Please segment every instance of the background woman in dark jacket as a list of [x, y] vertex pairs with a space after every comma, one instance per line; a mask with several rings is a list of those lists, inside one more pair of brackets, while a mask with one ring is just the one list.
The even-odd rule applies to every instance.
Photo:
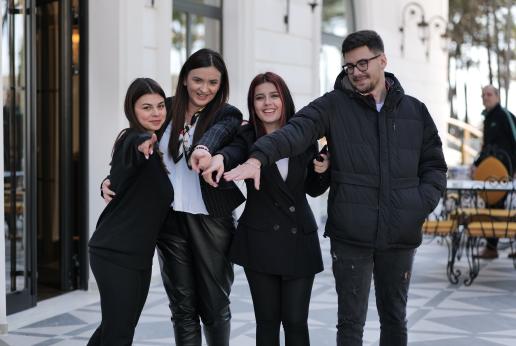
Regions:
[[162, 131], [160, 146], [173, 188], [175, 197], [157, 243], [163, 281], [170, 303], [176, 346], [201, 346], [201, 330], [199, 318], [203, 321], [206, 341], [209, 346], [229, 346], [230, 320], [229, 296], [234, 276], [232, 265], [228, 257], [229, 248], [234, 227], [231, 211], [245, 200], [234, 183], [226, 183], [219, 190], [207, 185], [191, 167], [191, 162], [201, 163], [211, 158], [211, 154], [230, 142], [238, 131], [242, 118], [241, 111], [227, 103], [229, 88], [227, 70], [220, 54], [208, 49], [201, 49], [190, 56], [181, 69], [175, 96], [168, 104], [170, 111]]
[[101, 299], [102, 322], [89, 340], [88, 345], [131, 345], [135, 328], [147, 297], [151, 275], [152, 260], [158, 233], [168, 213], [169, 206], [173, 199], [173, 192], [162, 161], [158, 154], [146, 158], [142, 152], [142, 143], [149, 142], [153, 145], [158, 141], [154, 131], [158, 131], [165, 121], [165, 96], [161, 87], [152, 79], [138, 78], [129, 86], [126, 96], [124, 110], [130, 126], [120, 133], [114, 145], [110, 173], [112, 186], [118, 193], [116, 198], [106, 206], [98, 221], [96, 229], [89, 243], [90, 264], [98, 286]]
[[[318, 150], [316, 141], [309, 149], [299, 155], [281, 160], [262, 170], [262, 184], [260, 190], [256, 190], [251, 182], [247, 182], [247, 201], [231, 246], [230, 257], [233, 262], [243, 266], [250, 286], [257, 324], [256, 333], [256, 346], [279, 346], [280, 324], [283, 324], [287, 346], [297, 346], [310, 345], [307, 321], [312, 286], [315, 274], [323, 270], [316, 222], [305, 195], [307, 193], [314, 197], [323, 193], [329, 185], [329, 160], [324, 153], [322, 162], [314, 160]], [[249, 149], [257, 138], [280, 128], [295, 112], [292, 98], [284, 80], [273, 72], [256, 75], [250, 86], [248, 97], [250, 123], [242, 127], [236, 140], [213, 157], [210, 167], [203, 174], [209, 182], [213, 170], [217, 170], [220, 178], [221, 167], [231, 168], [247, 159]]]

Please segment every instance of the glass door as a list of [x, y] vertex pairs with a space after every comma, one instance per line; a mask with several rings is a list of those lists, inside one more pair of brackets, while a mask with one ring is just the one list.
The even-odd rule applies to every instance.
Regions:
[[87, 85], [81, 77], [83, 61], [86, 55], [81, 42], [81, 25], [86, 20], [80, 14], [88, 2], [77, 0], [0, 0], [2, 15], [2, 80], [4, 103], [3, 113], [4, 125], [4, 192], [7, 314], [33, 307], [39, 301], [78, 288], [86, 288], [88, 268], [87, 257], [87, 231], [84, 226], [86, 215], [86, 161], [84, 152], [87, 123], [85, 106]]
[[85, 239], [82, 234], [79, 209], [84, 189], [84, 185], [80, 178], [85, 166], [80, 150], [83, 130], [81, 128], [81, 93], [79, 60], [81, 56], [80, 45], [80, 21], [79, 0], [37, 0], [35, 45], [36, 49], [36, 117], [37, 186], [37, 269], [38, 273], [37, 288], [37, 301], [44, 299], [81, 287], [81, 276], [84, 266]]
[[28, 65], [32, 51], [29, 43], [31, 23], [29, 13], [29, 2], [22, 0], [1, 0], [2, 22], [2, 71], [4, 158], [4, 210], [6, 269], [6, 281], [7, 307], [8, 313], [19, 311], [34, 305], [34, 285], [35, 275], [32, 251], [34, 240], [30, 231], [33, 218], [31, 214], [34, 204], [30, 194], [32, 164], [30, 147], [32, 145], [30, 116], [31, 110], [30, 75]]

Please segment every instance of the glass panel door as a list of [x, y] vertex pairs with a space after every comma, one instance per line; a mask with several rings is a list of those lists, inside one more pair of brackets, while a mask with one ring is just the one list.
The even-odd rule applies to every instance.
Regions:
[[30, 176], [27, 157], [29, 141], [28, 134], [28, 124], [30, 105], [27, 89], [27, 62], [30, 54], [28, 50], [27, 19], [27, 2], [23, 0], [1, 0], [2, 22], [2, 62], [4, 154], [4, 192], [6, 276], [7, 308], [9, 313], [21, 310], [32, 305], [31, 246], [29, 227], [30, 216], [29, 211], [28, 189]]

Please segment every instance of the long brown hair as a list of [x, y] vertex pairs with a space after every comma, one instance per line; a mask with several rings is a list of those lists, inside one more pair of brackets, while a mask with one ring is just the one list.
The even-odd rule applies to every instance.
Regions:
[[184, 126], [185, 116], [189, 100], [188, 90], [184, 84], [190, 71], [194, 69], [213, 66], [220, 72], [221, 76], [220, 87], [213, 100], [203, 109], [202, 114], [197, 121], [193, 141], [193, 147], [212, 123], [214, 114], [227, 102], [229, 95], [229, 83], [227, 70], [224, 62], [220, 54], [212, 50], [204, 48], [199, 50], [191, 55], [186, 61], [182, 67], [178, 78], [178, 82], [174, 99], [171, 110], [172, 114], [172, 122], [171, 135], [168, 148], [170, 154], [174, 159], [178, 157], [179, 151], [179, 135]]
[[134, 108], [138, 99], [143, 96], [149, 94], [159, 94], [165, 101], [165, 93], [159, 84], [151, 78], [137, 78], [130, 84], [126, 93], [124, 104], [124, 112], [129, 124], [129, 128], [124, 129], [118, 134], [113, 147], [112, 154], [123, 136], [129, 129], [133, 129], [139, 132], [146, 132], [147, 130], [141, 125], [136, 116]]
[[249, 115], [249, 123], [253, 125], [257, 138], [265, 134], [265, 129], [262, 122], [256, 114], [254, 106], [254, 100], [256, 87], [267, 82], [272, 83], [276, 88], [279, 94], [279, 96], [282, 102], [282, 111], [280, 121], [280, 127], [284, 126], [287, 121], [295, 114], [295, 106], [290, 92], [284, 80], [278, 75], [272, 72], [266, 72], [257, 75], [252, 81], [249, 88], [247, 100]]

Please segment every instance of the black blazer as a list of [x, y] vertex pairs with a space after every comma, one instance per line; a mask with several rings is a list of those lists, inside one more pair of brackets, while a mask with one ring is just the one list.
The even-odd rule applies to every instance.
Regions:
[[[242, 115], [238, 108], [226, 103], [221, 108], [213, 117], [211, 124], [199, 140], [194, 142], [190, 149], [193, 150], [196, 145], [203, 145], [207, 147], [212, 154], [217, 150], [230, 143], [237, 133], [242, 121]], [[233, 210], [245, 201], [245, 198], [234, 182], [230, 182], [222, 181], [217, 189], [207, 184], [201, 176], [200, 181], [202, 197], [208, 212], [210, 216], [219, 217], [223, 217], [230, 216]], [[167, 111], [167, 120], [158, 133], [159, 139], [168, 125], [172, 117], [171, 111], [174, 97], [170, 97], [165, 100]], [[203, 116], [201, 111], [200, 117]]]
[[[305, 276], [312, 275], [323, 270], [323, 266], [317, 231], [317, 224], [306, 198], [306, 193], [314, 197], [320, 195], [328, 188], [330, 180], [329, 170], [323, 174], [316, 174], [313, 168], [313, 159], [317, 152], [317, 145], [315, 144], [304, 152], [289, 159], [287, 180], [283, 181], [276, 164], [262, 167], [260, 190], [255, 190], [253, 181], [246, 181], [247, 191], [247, 202], [236, 231], [230, 250], [230, 257], [233, 262], [255, 271], [286, 276]], [[237, 138], [230, 146], [224, 148], [219, 152], [224, 156], [225, 166], [229, 169], [236, 165], [235, 159], [242, 162], [242, 152], [247, 153], [255, 138], [254, 131], [250, 125], [244, 125]]]

